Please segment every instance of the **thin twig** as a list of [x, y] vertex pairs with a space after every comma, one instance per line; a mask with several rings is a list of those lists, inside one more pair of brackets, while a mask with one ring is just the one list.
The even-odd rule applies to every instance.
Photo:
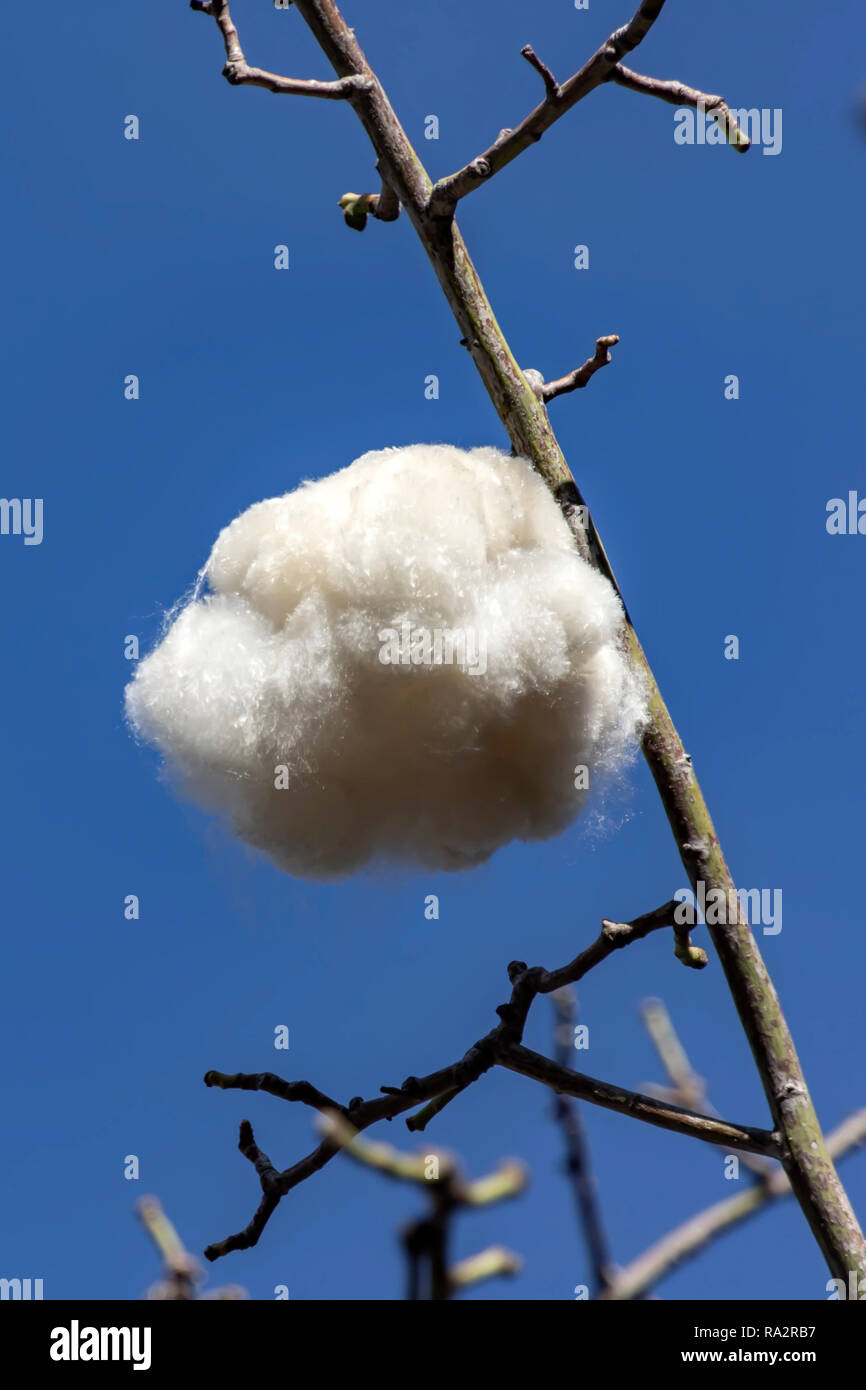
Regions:
[[519, 1044], [502, 1046], [497, 1058], [499, 1065], [547, 1085], [554, 1090], [639, 1119], [651, 1125], [717, 1145], [723, 1144], [730, 1148], [777, 1157], [780, 1153], [779, 1135], [775, 1132], [732, 1124], [638, 1093], [626, 1090], [558, 1065], [547, 1058]]
[[[263, 1090], [289, 1102], [307, 1104], [322, 1112], [331, 1110], [349, 1119], [356, 1132], [382, 1120], [390, 1120], [428, 1101], [435, 1101], [435, 1113], [496, 1064], [538, 1080], [558, 1092], [582, 1098], [660, 1127], [731, 1147], [762, 1153], [778, 1153], [778, 1135], [737, 1126], [642, 1096], [566, 1069], [519, 1045], [533, 999], [575, 982], [617, 950], [670, 924], [674, 900], [628, 924], [604, 921], [598, 939], [566, 966], [550, 971], [513, 961], [507, 969], [512, 986], [511, 999], [496, 1009], [500, 1022], [453, 1064], [421, 1078], [409, 1076], [400, 1087], [382, 1086], [382, 1095], [367, 1102], [356, 1096], [343, 1108], [307, 1082], [287, 1082], [271, 1073], [254, 1074], [207, 1072], [205, 1083], [222, 1089]], [[211, 1262], [233, 1251], [255, 1245], [281, 1198], [326, 1165], [339, 1150], [339, 1144], [328, 1138], [292, 1167], [278, 1173], [256, 1145], [249, 1121], [241, 1122], [239, 1149], [257, 1170], [264, 1197], [245, 1229], [207, 1247], [205, 1255]]]
[[608, 79], [623, 87], [641, 94], [652, 96], [679, 107], [689, 107], [705, 111], [714, 118], [725, 134], [727, 140], [737, 151], [745, 153], [750, 148], [751, 140], [739, 125], [736, 116], [730, 110], [721, 96], [708, 94], [674, 80], [663, 80], [645, 76], [618, 64], [609, 72]]
[[460, 170], [438, 181], [432, 191], [429, 208], [431, 214], [439, 217], [452, 215], [457, 202], [511, 162], [528, 147], [540, 140], [545, 131], [592, 91], [608, 79], [612, 69], [625, 54], [636, 48], [648, 32], [663, 8], [664, 0], [644, 0], [629, 23], [611, 35], [582, 68], [563, 84], [556, 84], [547, 70], [533, 54], [531, 59], [525, 47], [521, 52], [545, 78], [546, 98], [518, 126], [502, 131], [494, 143]]
[[561, 95], [561, 89], [551, 71], [535, 53], [532, 47], [527, 44], [521, 50], [521, 54], [541, 76], [550, 100], [558, 100]]
[[345, 100], [371, 88], [370, 78], [352, 75], [333, 81], [323, 81], [285, 77], [249, 65], [243, 52], [236, 27], [231, 17], [228, 0], [190, 0], [190, 9], [214, 16], [223, 36], [226, 54], [226, 62], [221, 73], [231, 85], [248, 85], [262, 88], [276, 94], [316, 97], [333, 100]]
[[[486, 1177], [471, 1182], [464, 1178], [454, 1157], [444, 1152], [408, 1155], [388, 1144], [368, 1142], [342, 1114], [330, 1111], [319, 1118], [318, 1128], [354, 1161], [387, 1176], [412, 1183], [427, 1192], [432, 1209], [429, 1215], [413, 1222], [402, 1232], [408, 1267], [408, 1296], [410, 1300], [423, 1299], [425, 1286], [431, 1300], [449, 1299], [460, 1287], [500, 1274], [514, 1273], [520, 1266], [520, 1259], [508, 1250], [486, 1251], [450, 1269], [447, 1254], [454, 1217], [460, 1210], [491, 1205], [521, 1194], [528, 1184], [525, 1165], [510, 1159]], [[426, 1270], [429, 1279], [426, 1285], [421, 1280]]]
[[[605, 1300], [633, 1300], [641, 1297], [652, 1287], [686, 1260], [694, 1257], [711, 1240], [774, 1202], [791, 1196], [791, 1185], [783, 1170], [776, 1168], [767, 1178], [696, 1214], [666, 1235], [619, 1272], [601, 1296]], [[866, 1142], [866, 1108], [850, 1116], [826, 1138], [828, 1152], [835, 1161]]]
[[[559, 1092], [554, 1098], [554, 1115], [563, 1136], [566, 1154], [566, 1169], [573, 1191], [581, 1227], [585, 1237], [596, 1294], [610, 1285], [614, 1277], [615, 1269], [601, 1215], [598, 1193], [592, 1170], [590, 1149], [578, 1104]], [[577, 1011], [574, 995], [570, 989], [561, 989], [552, 994], [556, 1023], [554, 1031], [556, 1063], [565, 1068], [571, 1054]]]
[[306, 1081], [288, 1082], [270, 1072], [254, 1074], [227, 1074], [212, 1070], [205, 1073], [204, 1084], [209, 1087], [228, 1089], [261, 1090], [287, 1101], [303, 1103], [321, 1112], [336, 1110], [341, 1113], [346, 1113], [338, 1103]]
[[586, 360], [580, 367], [563, 377], [551, 382], [542, 382], [536, 393], [545, 403], [561, 395], [569, 393], [577, 389], [585, 387], [594, 374], [611, 361], [610, 348], [619, 342], [619, 338], [616, 334], [599, 337], [596, 341], [596, 349], [594, 355]]
[[187, 1251], [175, 1228], [164, 1211], [158, 1197], [144, 1196], [136, 1204], [137, 1214], [163, 1260], [164, 1269], [163, 1278], [148, 1289], [144, 1297], [150, 1301], [236, 1301], [248, 1299], [247, 1291], [238, 1285], [223, 1285], [202, 1294], [199, 1290], [205, 1276], [199, 1261]]

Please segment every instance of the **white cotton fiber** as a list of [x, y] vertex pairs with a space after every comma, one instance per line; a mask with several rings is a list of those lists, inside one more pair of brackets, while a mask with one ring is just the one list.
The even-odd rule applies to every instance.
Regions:
[[417, 445], [368, 453], [341, 472], [253, 506], [220, 533], [204, 571], [209, 591], [185, 607], [126, 688], [127, 713], [136, 732], [158, 745], [185, 792], [228, 818], [237, 834], [291, 874], [321, 880], [349, 874], [377, 857], [452, 871], [479, 863], [509, 841], [549, 838], [578, 816], [587, 793], [575, 788], [575, 766], [587, 765], [591, 781], [620, 768], [632, 753], [644, 716], [642, 692], [621, 651], [622, 608], [610, 584], [579, 557], [558, 506], [530, 464], [489, 448]]

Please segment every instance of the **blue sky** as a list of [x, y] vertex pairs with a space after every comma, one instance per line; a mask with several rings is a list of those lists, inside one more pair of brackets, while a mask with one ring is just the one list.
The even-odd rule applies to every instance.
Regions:
[[[377, 187], [367, 140], [349, 107], [229, 88], [216, 26], [178, 0], [149, 8], [94, 1], [82, 10], [15, 4], [9, 17], [3, 164], [7, 190], [4, 496], [44, 498], [43, 544], [0, 536], [6, 664], [0, 723], [5, 788], [2, 1004], [5, 1036], [2, 1276], [43, 1277], [46, 1298], [138, 1298], [158, 1265], [132, 1214], [135, 1198], [157, 1193], [192, 1251], [245, 1225], [259, 1199], [255, 1174], [234, 1147], [243, 1115], [280, 1168], [312, 1146], [311, 1113], [270, 1098], [204, 1089], [204, 1070], [276, 1070], [347, 1099], [451, 1062], [493, 1022], [510, 958], [557, 966], [594, 937], [601, 917], [629, 918], [666, 900], [685, 880], [647, 770], [556, 842], [505, 849], [483, 868], [457, 876], [395, 871], [324, 886], [293, 881], [251, 855], [159, 781], [157, 758], [131, 740], [122, 715], [126, 634], [152, 645], [165, 611], [192, 582], [221, 526], [253, 502], [333, 471], [370, 448], [425, 440], [503, 444], [503, 434], [408, 220], [347, 231], [335, 203], [343, 191]], [[738, 884], [783, 890], [783, 932], [761, 939], [825, 1127], [866, 1103], [859, 1067], [865, 951], [857, 867], [862, 851], [862, 599], [866, 538], [826, 534], [827, 500], [866, 486], [862, 460], [864, 139], [851, 114], [865, 75], [854, 0], [764, 8], [741, 0], [702, 9], [671, 0], [632, 66], [723, 93], [732, 105], [783, 110], [783, 149], [777, 156], [674, 144], [674, 108], [616, 89], [599, 90], [460, 210], [459, 223], [520, 364], [557, 377], [585, 359], [599, 333], [619, 333], [614, 362], [583, 391], [550, 407], [559, 438], [599, 526], [642, 639], [702, 782]], [[629, 14], [627, 4], [442, 0], [435, 6], [345, 2], [345, 12], [433, 176], [460, 166], [538, 102], [540, 81], [519, 55], [528, 41], [563, 79]], [[447, 1109], [425, 1137], [460, 1153], [473, 1176], [516, 1154], [533, 1173], [524, 1198], [459, 1221], [455, 1255], [500, 1242], [523, 1255], [523, 1275], [473, 1291], [472, 1299], [568, 1299], [588, 1272], [545, 1090], [496, 1070]], [[718, 966], [686, 972], [659, 934], [603, 965], [580, 988], [591, 1044], [578, 1066], [628, 1088], [663, 1079], [636, 1011], [643, 997], [662, 996], [717, 1108], [729, 1119], [763, 1126], [768, 1110]], [[286, 1199], [258, 1245], [211, 1268], [210, 1285], [237, 1281], [262, 1300], [286, 1283], [294, 1300], [402, 1297], [397, 1228], [420, 1207], [416, 1194], [338, 1160]], [[718, 1152], [606, 1112], [585, 1108], [605, 1222], [621, 1265], [695, 1210], [731, 1194]], [[663, 1298], [823, 1298], [826, 1272], [798, 1209], [787, 1204], [736, 1230], [659, 1286]], [[297, 76], [331, 76], [297, 13], [237, 0], [234, 11], [249, 62]], [[852, 1198], [866, 1216], [866, 1160], [854, 1155], [842, 1167]], [[526, 1038], [547, 1051], [552, 1017], [539, 1000]], [[400, 1120], [375, 1135], [416, 1148]], [[276, 1025], [290, 1027], [290, 1053], [273, 1051]], [[290, 246], [291, 270], [273, 269], [275, 244]], [[141, 1181], [123, 1179], [125, 1155], [139, 1155]], [[141, 399], [123, 400], [126, 374], [140, 376]], [[574, 245], [590, 246], [590, 269], [573, 269]], [[424, 920], [426, 894], [440, 895], [440, 920]], [[128, 893], [140, 896], [140, 921], [123, 919]], [[127, 114], [140, 117], [140, 140], [122, 138]], [[726, 635], [740, 637], [740, 660], [723, 659]], [[739, 376], [740, 400], [723, 399], [727, 374]], [[424, 399], [427, 374], [439, 375], [440, 399]], [[440, 119], [439, 141], [423, 139], [429, 113]]]

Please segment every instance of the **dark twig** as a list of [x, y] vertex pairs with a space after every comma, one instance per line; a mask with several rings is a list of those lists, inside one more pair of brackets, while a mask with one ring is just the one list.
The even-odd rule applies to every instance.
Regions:
[[205, 1073], [204, 1082], [205, 1086], [226, 1089], [261, 1090], [287, 1101], [303, 1103], [319, 1111], [335, 1110], [346, 1113], [339, 1104], [306, 1081], [288, 1082], [270, 1072], [254, 1074], [226, 1074], [213, 1070]]
[[[579, 1107], [572, 1099], [560, 1093], [554, 1095], [553, 1112], [563, 1136], [566, 1156], [565, 1165], [572, 1189], [590, 1260], [596, 1294], [608, 1287], [613, 1281], [615, 1270], [602, 1220], [597, 1189], [592, 1170], [590, 1150]], [[556, 1063], [560, 1066], [567, 1067], [573, 1049], [574, 1029], [577, 1013], [576, 1002], [571, 989], [561, 989], [552, 994], [556, 1023], [554, 1031]]]
[[[512, 987], [510, 1000], [496, 1009], [500, 1022], [456, 1062], [423, 1078], [409, 1076], [400, 1087], [382, 1086], [382, 1096], [368, 1101], [356, 1098], [343, 1108], [307, 1082], [286, 1082], [270, 1073], [255, 1074], [207, 1072], [206, 1084], [226, 1089], [264, 1090], [290, 1102], [300, 1102], [324, 1112], [330, 1109], [346, 1117], [357, 1132], [384, 1119], [389, 1120], [428, 1101], [424, 1123], [494, 1065], [500, 1065], [542, 1082], [560, 1093], [578, 1097], [670, 1130], [727, 1146], [762, 1153], [777, 1153], [779, 1140], [775, 1134], [733, 1125], [615, 1087], [557, 1065], [520, 1045], [528, 1012], [537, 994], [548, 993], [578, 980], [615, 951], [671, 924], [676, 904], [673, 900], [627, 924], [604, 921], [598, 939], [567, 965], [553, 972], [512, 961], [507, 970]], [[206, 1248], [205, 1257], [212, 1261], [230, 1252], [255, 1245], [281, 1197], [326, 1165], [340, 1148], [328, 1139], [291, 1167], [279, 1173], [256, 1146], [248, 1120], [241, 1124], [239, 1148], [257, 1170], [264, 1198], [247, 1228]]]
[[727, 1123], [639, 1093], [631, 1092], [561, 1066], [519, 1044], [502, 1045], [497, 1058], [499, 1065], [547, 1085], [554, 1090], [642, 1120], [646, 1123], [713, 1144], [724, 1144], [729, 1148], [778, 1157], [780, 1153], [779, 1135], [775, 1132]]
[[429, 1122], [447, 1106], [466, 1086], [458, 1088], [453, 1088], [436, 1097], [420, 1111], [406, 1120], [407, 1128], [412, 1132], [420, 1132], [424, 1130]]

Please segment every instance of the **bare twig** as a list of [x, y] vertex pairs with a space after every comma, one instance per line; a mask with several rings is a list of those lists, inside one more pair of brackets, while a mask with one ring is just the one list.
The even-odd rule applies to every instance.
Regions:
[[614, 33], [576, 74], [560, 86], [530, 48], [521, 52], [544, 77], [547, 94], [544, 101], [516, 127], [502, 131], [494, 143], [462, 169], [438, 181], [432, 192], [429, 211], [436, 216], [452, 216], [456, 203], [511, 162], [529, 146], [541, 139], [543, 133], [587, 95], [609, 78], [611, 71], [625, 54], [635, 49], [646, 35], [663, 8], [664, 0], [644, 0], [629, 23]]
[[551, 382], [544, 382], [538, 373], [533, 372], [531, 382], [536, 395], [545, 403], [556, 397], [586, 386], [593, 375], [601, 368], [611, 362], [610, 348], [619, 342], [619, 338], [616, 334], [599, 337], [596, 341], [596, 349], [594, 355], [568, 375]]
[[[693, 1069], [662, 1000], [651, 999], [643, 1001], [641, 1008], [642, 1019], [671, 1083], [668, 1088], [647, 1084], [644, 1088], [646, 1093], [718, 1117], [718, 1112], [708, 1099], [705, 1081]], [[743, 1152], [740, 1159], [744, 1167], [763, 1178], [777, 1170], [775, 1164], [767, 1159]]]
[[610, 72], [607, 79], [623, 87], [641, 94], [652, 96], [679, 107], [691, 107], [710, 114], [723, 131], [727, 140], [737, 151], [745, 153], [750, 148], [751, 140], [739, 125], [736, 116], [730, 110], [722, 97], [705, 93], [674, 80], [662, 80], [642, 75], [618, 64]]
[[647, 999], [641, 1004], [641, 1018], [671, 1083], [671, 1088], [645, 1087], [650, 1094], [658, 1094], [664, 1089], [665, 1097], [683, 1105], [704, 1107], [707, 1101], [705, 1081], [693, 1069], [674, 1028], [667, 1010], [661, 1000]]
[[212, 1301], [243, 1300], [248, 1297], [246, 1290], [236, 1285], [221, 1286], [204, 1294], [198, 1293], [205, 1276], [198, 1260], [186, 1250], [180, 1237], [155, 1196], [144, 1196], [137, 1202], [136, 1209], [138, 1216], [161, 1256], [164, 1266], [163, 1278], [149, 1288], [145, 1296], [149, 1301]]
[[449, 1279], [452, 1287], [457, 1290], [471, 1286], [488, 1279], [499, 1276], [512, 1276], [520, 1272], [522, 1263], [519, 1257], [509, 1250], [498, 1246], [494, 1246], [458, 1262], [449, 1270]]
[[775, 1132], [730, 1124], [642, 1094], [625, 1090], [563, 1067], [519, 1044], [503, 1045], [497, 1057], [498, 1064], [542, 1083], [554, 1090], [642, 1120], [646, 1123], [713, 1144], [723, 1144], [730, 1148], [778, 1157], [780, 1150], [779, 1136]]
[[[563, 1136], [566, 1155], [566, 1169], [573, 1191], [581, 1227], [585, 1237], [596, 1294], [612, 1283], [615, 1271], [601, 1214], [597, 1189], [593, 1175], [589, 1145], [578, 1105], [560, 1092], [554, 1096], [553, 1112]], [[554, 991], [552, 996], [555, 1012], [555, 1060], [559, 1066], [566, 1067], [572, 1050], [577, 1009], [573, 992], [569, 989]]]
[[[598, 939], [565, 966], [553, 971], [536, 968], [530, 971], [523, 962], [512, 962], [508, 968], [514, 987], [511, 1003], [497, 1010], [504, 1018], [519, 1005], [521, 1031], [530, 1006], [537, 994], [547, 994], [579, 981], [584, 975], [614, 952], [658, 930], [671, 928], [678, 904], [672, 900], [660, 907], [629, 922], [619, 923], [604, 919]], [[476, 1076], [470, 1076], [467, 1082], [447, 1089], [420, 1112], [406, 1121], [409, 1130], [423, 1130], [432, 1118], [448, 1105]], [[675, 933], [684, 929], [674, 927]]]
[[447, 1106], [466, 1087], [452, 1088], [436, 1097], [419, 1112], [407, 1119], [406, 1124], [408, 1129], [413, 1132], [420, 1132], [424, 1130], [429, 1122]]
[[[685, 1261], [695, 1256], [711, 1240], [772, 1203], [791, 1196], [791, 1185], [783, 1170], [776, 1168], [765, 1179], [698, 1213], [670, 1232], [617, 1274], [614, 1280], [600, 1296], [606, 1300], [632, 1300], [641, 1297], [660, 1280]], [[851, 1116], [826, 1137], [828, 1152], [835, 1161], [866, 1142], [866, 1108]]]
[[461, 1209], [485, 1207], [520, 1194], [528, 1184], [525, 1165], [510, 1159], [485, 1178], [471, 1182], [462, 1177], [456, 1160], [447, 1152], [408, 1155], [388, 1144], [368, 1142], [342, 1114], [329, 1112], [320, 1117], [317, 1127], [355, 1161], [389, 1177], [413, 1183], [426, 1191], [432, 1205], [429, 1215], [413, 1222], [402, 1233], [408, 1261], [408, 1298], [417, 1300], [425, 1296], [432, 1300], [449, 1299], [459, 1288], [496, 1275], [516, 1273], [520, 1266], [519, 1257], [496, 1246], [450, 1269], [447, 1254], [453, 1219]]
[[541, 76], [549, 99], [553, 101], [558, 100], [561, 95], [561, 89], [551, 71], [535, 53], [532, 47], [527, 44], [521, 50], [521, 54]]
[[249, 65], [243, 52], [236, 27], [231, 17], [228, 0], [190, 0], [190, 9], [214, 16], [223, 36], [226, 54], [226, 62], [221, 73], [231, 85], [248, 85], [262, 88], [273, 93], [297, 96], [308, 96], [334, 100], [345, 100], [371, 88], [370, 78], [352, 75], [333, 81], [323, 81], [284, 77]]
[[544, 972], [538, 992], [549, 993], [564, 986], [576, 983], [590, 970], [614, 952], [658, 930], [670, 928], [674, 921], [674, 915], [680, 904], [672, 900], [659, 907], [628, 922], [614, 922], [604, 918], [598, 938], [567, 965], [551, 972]]
[[189, 1301], [197, 1299], [197, 1287], [201, 1277], [201, 1268], [198, 1261], [186, 1250], [175, 1228], [166, 1215], [158, 1199], [153, 1196], [144, 1196], [136, 1204], [136, 1211], [142, 1224], [159, 1252], [164, 1264], [164, 1277], [160, 1284], [152, 1287], [148, 1294], [149, 1298], [178, 1301]]
[[346, 1113], [338, 1103], [306, 1081], [288, 1082], [270, 1072], [254, 1074], [226, 1074], [212, 1070], [205, 1073], [204, 1082], [205, 1086], [226, 1089], [261, 1090], [287, 1101], [303, 1103], [321, 1112], [336, 1110], [342, 1113]]
[[[511, 1000], [497, 1008], [500, 1022], [453, 1064], [421, 1078], [409, 1076], [400, 1087], [382, 1086], [382, 1096], [367, 1102], [356, 1096], [344, 1108], [307, 1082], [287, 1082], [271, 1073], [254, 1074], [207, 1072], [205, 1083], [222, 1089], [263, 1090], [289, 1102], [307, 1104], [322, 1112], [333, 1111], [348, 1119], [356, 1132], [384, 1119], [389, 1120], [430, 1100], [424, 1123], [495, 1064], [545, 1083], [557, 1092], [581, 1098], [665, 1129], [752, 1152], [778, 1154], [778, 1134], [734, 1125], [613, 1086], [562, 1067], [520, 1045], [528, 1012], [535, 997], [575, 982], [615, 951], [669, 925], [676, 904], [672, 901], [630, 923], [603, 922], [599, 938], [569, 964], [553, 972], [513, 961], [507, 969], [512, 986]], [[318, 1147], [290, 1168], [279, 1173], [256, 1145], [249, 1120], [242, 1121], [238, 1149], [256, 1168], [263, 1194], [260, 1206], [245, 1229], [207, 1247], [205, 1257], [212, 1261], [232, 1251], [255, 1245], [281, 1198], [328, 1163], [340, 1147], [327, 1137]]]

